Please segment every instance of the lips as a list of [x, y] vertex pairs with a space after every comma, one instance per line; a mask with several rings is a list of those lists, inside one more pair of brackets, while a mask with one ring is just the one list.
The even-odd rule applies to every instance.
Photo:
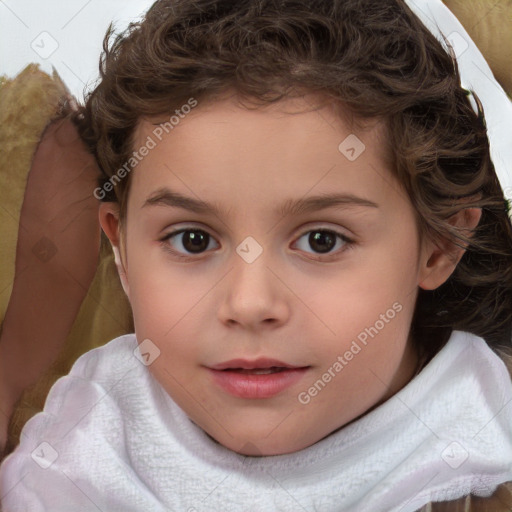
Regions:
[[221, 363], [208, 368], [214, 383], [219, 386], [223, 391], [239, 398], [250, 399], [258, 399], [269, 398], [282, 392], [286, 389], [293, 386], [299, 382], [308, 370], [310, 366], [295, 366], [278, 360], [265, 358], [254, 360], [235, 359]]

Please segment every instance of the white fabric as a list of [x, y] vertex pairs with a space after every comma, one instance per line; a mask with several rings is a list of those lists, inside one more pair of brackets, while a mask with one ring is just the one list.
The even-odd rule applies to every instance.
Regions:
[[443, 35], [447, 40], [454, 50], [460, 70], [462, 86], [476, 93], [483, 105], [490, 144], [491, 157], [499, 180], [506, 197], [512, 200], [512, 103], [494, 76], [488, 64], [474, 42], [456, 17], [441, 0], [405, 0], [409, 7], [421, 20], [430, 31], [444, 44]]
[[512, 480], [512, 382], [503, 362], [479, 336], [455, 330], [447, 344], [406, 387], [373, 411], [304, 450], [291, 454], [267, 457], [245, 457], [230, 451], [210, 438], [186, 416], [134, 355], [137, 346], [135, 335], [125, 335], [81, 356], [68, 376], [61, 378], [52, 388], [43, 412], [30, 419], [23, 430], [21, 444], [3, 463], [0, 473], [1, 491], [5, 512], [160, 511], [250, 511], [261, 512], [309, 510], [359, 512], [412, 512], [431, 500], [452, 500], [472, 492], [486, 497], [502, 482]]

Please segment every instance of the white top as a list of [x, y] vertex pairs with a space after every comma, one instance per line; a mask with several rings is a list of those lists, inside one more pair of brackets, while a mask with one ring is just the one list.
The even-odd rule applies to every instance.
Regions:
[[137, 346], [135, 334], [122, 336], [81, 356], [68, 375], [58, 380], [50, 392], [44, 410], [28, 421], [23, 430], [21, 443], [0, 468], [0, 491], [5, 512], [77, 512], [90, 511], [121, 512], [142, 511], [225, 512], [247, 510], [254, 512], [299, 511], [413, 512], [429, 501], [453, 500], [470, 493], [488, 497], [500, 483], [512, 480], [512, 382], [503, 362], [479, 336], [455, 330], [447, 344], [407, 386], [374, 410], [308, 448], [292, 454], [262, 457], [244, 457], [218, 444], [188, 418], [134, 355]]

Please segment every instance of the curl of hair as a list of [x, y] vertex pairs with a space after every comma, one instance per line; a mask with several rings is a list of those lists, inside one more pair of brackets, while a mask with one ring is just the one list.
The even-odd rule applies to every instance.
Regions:
[[[157, 0], [140, 22], [130, 24], [126, 30], [116, 35], [111, 24], [105, 37], [100, 65], [100, 80], [74, 119], [101, 168], [100, 187], [132, 157], [134, 132], [140, 118], [169, 114], [192, 97], [200, 101], [213, 100], [230, 89], [257, 106], [313, 91], [333, 100], [358, 121], [380, 119], [387, 123], [387, 141], [392, 158], [392, 170], [409, 195], [416, 212], [419, 232], [436, 240], [451, 240], [467, 249], [450, 278], [436, 290], [419, 290], [411, 331], [412, 338], [428, 361], [445, 343], [454, 329], [469, 331], [484, 338], [498, 353], [512, 349], [512, 227], [506, 211], [506, 202], [492, 164], [483, 113], [476, 115], [461, 84], [457, 63], [444, 46], [430, 33], [402, 0], [379, 2], [364, 0]], [[462, 208], [482, 208], [481, 222], [469, 237], [451, 224], [449, 218]], [[129, 174], [105, 200], [118, 202], [123, 220], [131, 178]]]

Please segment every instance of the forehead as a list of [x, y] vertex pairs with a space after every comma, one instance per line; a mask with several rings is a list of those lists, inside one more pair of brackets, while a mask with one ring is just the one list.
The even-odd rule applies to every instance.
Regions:
[[[229, 90], [213, 99], [209, 98], [198, 100], [191, 98], [180, 106], [176, 105], [170, 113], [139, 119], [133, 138], [135, 148], [143, 145], [148, 135], [160, 143], [169, 133], [184, 135], [193, 130], [204, 140], [206, 132], [219, 131], [220, 124], [229, 124], [234, 127], [233, 135], [243, 135], [238, 129], [257, 122], [259, 130], [257, 134], [253, 129], [251, 134], [255, 143], [265, 139], [265, 132], [270, 136], [272, 128], [279, 129], [285, 127], [290, 137], [297, 136], [309, 128], [311, 132], [315, 131], [319, 137], [325, 136], [325, 130], [335, 131], [338, 135], [342, 133], [363, 134], [366, 139], [371, 141], [374, 150], [379, 152], [379, 156], [388, 161], [390, 156], [386, 121], [382, 119], [363, 119], [355, 115], [339, 101], [334, 100], [321, 93], [310, 92], [298, 97], [286, 97], [276, 102], [258, 106], [251, 98], [242, 99], [236, 92]], [[298, 116], [299, 120], [293, 123], [293, 118]]]
[[141, 201], [158, 187], [167, 186], [201, 198], [214, 197], [217, 191], [225, 203], [226, 198], [267, 201], [285, 196], [298, 197], [305, 195], [308, 190], [325, 193], [330, 189], [345, 189], [362, 194], [370, 181], [375, 189], [382, 188], [382, 180], [390, 184], [392, 178], [389, 172], [390, 156], [385, 123], [374, 120], [363, 125], [351, 122], [350, 115], [339, 105], [314, 95], [307, 96], [287, 99], [263, 107], [247, 108], [233, 96], [214, 101], [198, 102], [194, 108], [179, 110], [172, 120], [170, 115], [140, 120], [135, 133], [134, 149], [152, 146], [133, 172], [130, 194], [141, 207]]

